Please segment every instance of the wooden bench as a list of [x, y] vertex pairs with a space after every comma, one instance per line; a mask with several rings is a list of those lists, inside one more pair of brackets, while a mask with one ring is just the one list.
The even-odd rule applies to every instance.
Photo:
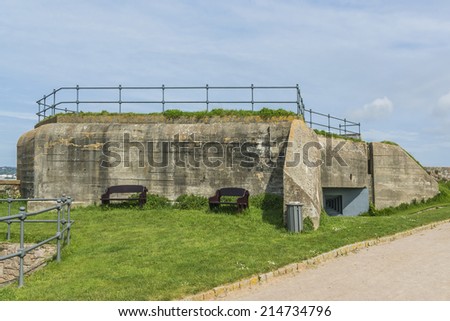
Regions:
[[[241, 211], [248, 208], [249, 200], [249, 193], [246, 189], [240, 188], [228, 187], [230, 188], [222, 188], [216, 191], [215, 195], [209, 198], [209, 205], [210, 209], [218, 208], [220, 204], [232, 205], [236, 205], [239, 211]], [[238, 197], [235, 202], [227, 201], [221, 201], [221, 196], [229, 196]]]
[[[101, 202], [105, 205], [110, 204], [110, 201], [122, 201], [137, 200], [141, 208], [146, 202], [148, 189], [144, 186], [138, 185], [118, 185], [116, 186], [112, 186], [107, 188], [104, 194], [101, 195]], [[139, 193], [138, 197], [111, 197], [111, 194], [125, 194], [127, 193]]]

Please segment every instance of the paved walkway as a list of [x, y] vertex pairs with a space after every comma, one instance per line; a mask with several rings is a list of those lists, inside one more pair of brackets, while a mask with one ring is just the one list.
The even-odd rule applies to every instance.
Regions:
[[259, 285], [251, 289], [241, 290], [229, 293], [223, 300], [339, 300], [450, 300], [450, 222], [392, 242], [367, 248], [351, 254], [334, 259], [302, 272], [275, 279], [271, 282]]

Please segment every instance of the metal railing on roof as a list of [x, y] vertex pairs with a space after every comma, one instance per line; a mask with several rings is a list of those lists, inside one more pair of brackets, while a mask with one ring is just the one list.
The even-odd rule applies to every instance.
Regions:
[[[77, 85], [73, 87], [61, 87], [44, 96], [37, 101], [38, 107], [37, 117], [39, 121], [48, 117], [61, 113], [99, 112], [105, 110], [109, 112], [123, 113], [134, 112], [142, 113], [163, 112], [169, 109], [185, 109], [187, 105], [197, 110], [204, 110], [208, 111], [214, 108], [237, 108], [255, 111], [265, 107], [273, 108], [294, 109], [298, 115], [302, 115], [311, 128], [319, 129], [340, 135], [361, 138], [360, 123], [324, 114], [305, 108], [298, 84], [294, 86], [256, 86], [252, 84], [248, 86], [154, 86], [140, 87], [132, 86], [86, 87]], [[90, 109], [89, 105], [97, 105], [97, 110]], [[138, 109], [133, 107], [140, 104]], [[114, 110], [110, 106], [115, 106]]]
[[350, 121], [345, 118], [340, 118], [326, 114], [316, 112], [311, 109], [305, 109], [304, 117], [305, 121], [311, 128], [325, 131], [329, 133], [334, 133], [341, 136], [349, 137], [359, 139], [361, 138], [360, 123]]
[[[295, 106], [297, 113], [303, 115], [304, 109], [303, 101], [300, 92], [299, 85], [293, 86], [256, 86], [252, 85], [248, 86], [169, 86], [133, 87], [124, 86], [110, 87], [83, 87], [78, 85], [74, 87], [62, 87], [54, 90], [37, 101], [39, 121], [47, 117], [66, 112], [78, 113], [88, 105], [115, 105], [117, 109], [113, 112], [120, 113], [134, 111], [124, 105], [148, 105], [140, 108], [140, 112], [146, 113], [164, 111], [171, 108], [189, 105], [208, 111], [212, 108], [220, 108], [229, 106], [234, 108], [238, 107], [253, 110], [270, 105], [275, 105], [279, 108], [288, 106]], [[155, 110], [154, 106], [160, 106], [160, 110]], [[178, 98], [181, 92], [183, 98]]]

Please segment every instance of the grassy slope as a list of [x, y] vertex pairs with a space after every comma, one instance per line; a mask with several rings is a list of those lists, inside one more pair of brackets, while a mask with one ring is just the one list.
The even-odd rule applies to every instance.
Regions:
[[[205, 210], [182, 210], [168, 209], [154, 210], [122, 209], [103, 210], [97, 207], [74, 210], [73, 217], [76, 221], [71, 245], [64, 248], [61, 263], [52, 262], [45, 268], [26, 278], [25, 287], [18, 289], [15, 284], [0, 290], [0, 300], [172, 300], [261, 272], [268, 271], [289, 263], [303, 260], [346, 244], [390, 234], [432, 222], [450, 218], [450, 208], [435, 209], [420, 213], [414, 213], [419, 209], [449, 202], [450, 192], [448, 186], [442, 189], [444, 195], [431, 204], [421, 204], [387, 216], [343, 217], [323, 217], [321, 228], [317, 231], [299, 234], [289, 234], [279, 225], [279, 212], [253, 208], [244, 214], [210, 213]], [[42, 237], [45, 227], [29, 226], [28, 229], [35, 239]], [[5, 227], [0, 226], [2, 232]]]

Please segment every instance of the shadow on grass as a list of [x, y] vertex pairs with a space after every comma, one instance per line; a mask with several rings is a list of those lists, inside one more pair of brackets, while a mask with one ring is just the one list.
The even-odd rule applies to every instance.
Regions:
[[263, 222], [270, 224], [274, 226], [278, 229], [283, 229], [285, 228], [283, 220], [283, 197], [279, 195], [274, 194], [264, 193], [265, 194], [256, 195], [253, 199], [254, 205], [262, 210], [262, 218]]
[[285, 227], [283, 221], [283, 215], [282, 206], [281, 208], [271, 209], [263, 209], [262, 216], [262, 221], [272, 225], [279, 229], [284, 229]]
[[212, 208], [208, 208], [207, 211], [209, 213], [217, 214], [236, 215], [244, 215], [248, 213], [249, 211], [249, 209], [244, 209], [246, 210], [239, 211], [236, 205], [228, 204], [224, 205], [221, 205], [217, 207]]

